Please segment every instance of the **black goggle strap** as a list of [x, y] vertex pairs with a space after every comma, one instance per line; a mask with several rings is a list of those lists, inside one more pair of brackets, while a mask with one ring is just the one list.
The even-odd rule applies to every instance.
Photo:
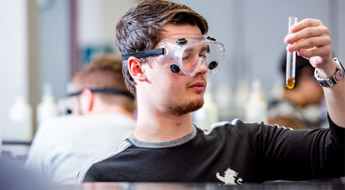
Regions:
[[157, 49], [147, 50], [131, 53], [126, 54], [122, 54], [122, 59], [124, 60], [128, 60], [129, 57], [133, 56], [137, 58], [144, 58], [152, 56], [163, 55], [164, 55], [164, 48], [159, 48]]
[[206, 39], [212, 41], [216, 41], [216, 39], [212, 37], [208, 36], [207, 37]]
[[[101, 93], [110, 94], [121, 95], [126, 96], [132, 99], [134, 99], [134, 96], [130, 93], [126, 91], [113, 88], [106, 88], [94, 89], [90, 88], [90, 91], [94, 93]], [[78, 91], [73, 93], [68, 94], [67, 97], [77, 96], [81, 94], [83, 90]]]

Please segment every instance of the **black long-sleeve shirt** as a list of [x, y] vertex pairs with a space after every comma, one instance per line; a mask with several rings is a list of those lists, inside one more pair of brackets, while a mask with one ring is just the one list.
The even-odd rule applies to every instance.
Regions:
[[92, 163], [79, 174], [77, 182], [91, 182], [96, 181], [111, 182], [211, 182], [229, 184], [237, 184], [249, 182], [263, 182], [267, 180], [306, 180], [318, 178], [330, 178], [344, 176], [345, 172], [344, 164], [345, 160], [345, 143], [344, 139], [345, 129], [335, 125], [329, 118], [330, 128], [323, 128], [312, 130], [293, 130], [282, 127], [266, 125], [262, 123], [244, 123], [239, 120], [235, 120], [231, 123], [225, 122], [215, 124], [210, 131], [205, 132], [195, 126], [193, 132], [182, 138], [174, 141], [156, 143], [139, 141], [132, 136], [125, 141], [119, 148], [111, 154]]

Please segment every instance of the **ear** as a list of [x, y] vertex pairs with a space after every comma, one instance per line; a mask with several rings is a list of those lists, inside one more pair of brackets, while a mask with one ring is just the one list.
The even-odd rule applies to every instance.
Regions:
[[146, 79], [145, 71], [142, 64], [141, 60], [133, 56], [130, 56], [128, 60], [128, 68], [129, 72], [134, 80], [143, 81], [147, 80]]
[[91, 112], [93, 108], [94, 104], [94, 95], [91, 91], [90, 89], [86, 88], [84, 89], [83, 90], [81, 96], [81, 103], [82, 111], [86, 112], [87, 113]]

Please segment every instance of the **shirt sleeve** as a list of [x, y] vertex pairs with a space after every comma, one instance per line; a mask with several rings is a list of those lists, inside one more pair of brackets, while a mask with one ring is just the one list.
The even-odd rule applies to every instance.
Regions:
[[322, 128], [311, 130], [294, 130], [277, 126], [279, 125], [266, 125], [262, 123], [250, 124], [250, 127], [239, 128], [239, 132], [244, 136], [249, 135], [246, 138], [251, 149], [258, 163], [259, 170], [262, 171], [262, 180], [276, 180], [280, 179], [285, 180], [306, 180], [320, 178], [331, 178], [345, 176], [345, 152], [344, 139], [345, 129], [338, 126], [332, 122], [329, 117], [329, 128]]
[[[343, 151], [339, 153], [344, 157], [345, 153], [344, 154], [345, 148], [345, 128], [337, 125], [333, 122], [329, 116], [327, 114], [330, 127], [331, 135], [332, 140], [337, 148]], [[345, 168], [344, 166], [344, 170], [345, 172]], [[345, 163], [345, 160], [344, 161]]]

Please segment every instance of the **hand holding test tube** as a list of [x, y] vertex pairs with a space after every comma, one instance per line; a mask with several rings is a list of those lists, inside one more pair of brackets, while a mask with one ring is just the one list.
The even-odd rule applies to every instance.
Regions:
[[[295, 77], [296, 59], [296, 51], [291, 52], [287, 51], [286, 69], [286, 81], [285, 86], [289, 89], [290, 89], [294, 88], [295, 84]], [[291, 26], [297, 23], [297, 17], [289, 17], [289, 33], [290, 35], [290, 30]]]

